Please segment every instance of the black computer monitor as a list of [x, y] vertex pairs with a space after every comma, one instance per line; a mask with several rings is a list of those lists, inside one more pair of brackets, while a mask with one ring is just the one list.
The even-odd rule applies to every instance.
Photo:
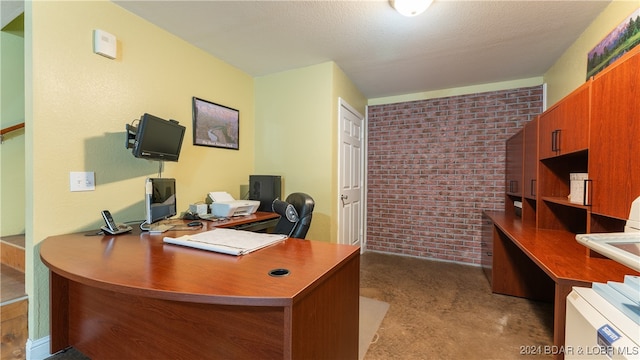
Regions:
[[176, 187], [175, 178], [147, 178], [145, 186], [145, 197], [146, 219], [146, 223], [150, 225], [161, 220], [167, 219], [177, 215]]

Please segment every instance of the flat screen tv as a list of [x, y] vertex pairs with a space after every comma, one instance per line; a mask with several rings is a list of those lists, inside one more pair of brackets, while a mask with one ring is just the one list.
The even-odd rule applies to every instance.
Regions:
[[131, 126], [126, 126], [131, 137], [135, 134], [132, 146], [132, 152], [135, 157], [153, 160], [174, 161], [178, 161], [185, 132], [185, 127], [180, 125], [174, 120], [168, 121], [146, 113], [140, 118], [137, 129]]
[[177, 215], [176, 188], [176, 183], [174, 178], [147, 178], [145, 186], [145, 195], [146, 223], [149, 225], [162, 220], [170, 218]]

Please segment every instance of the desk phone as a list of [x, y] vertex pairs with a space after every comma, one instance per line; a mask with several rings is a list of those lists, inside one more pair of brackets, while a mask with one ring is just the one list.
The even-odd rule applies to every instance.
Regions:
[[107, 233], [112, 235], [124, 233], [131, 231], [133, 229], [129, 226], [124, 224], [116, 224], [113, 219], [109, 211], [104, 209], [102, 212], [102, 216], [106, 224], [106, 225], [101, 227], [102, 230]]

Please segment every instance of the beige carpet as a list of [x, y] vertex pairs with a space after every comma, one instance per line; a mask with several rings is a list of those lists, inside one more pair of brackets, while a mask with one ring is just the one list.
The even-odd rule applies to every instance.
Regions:
[[388, 303], [370, 298], [360, 296], [359, 325], [359, 360], [363, 359], [371, 343], [377, 341], [377, 331], [389, 307]]

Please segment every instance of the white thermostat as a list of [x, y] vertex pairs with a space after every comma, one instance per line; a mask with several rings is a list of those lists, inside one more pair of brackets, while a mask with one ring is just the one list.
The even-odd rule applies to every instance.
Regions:
[[104, 56], [111, 59], [115, 59], [117, 54], [116, 37], [112, 34], [106, 32], [102, 30], [96, 29], [94, 31], [94, 39], [93, 43], [94, 47], [94, 53]]

